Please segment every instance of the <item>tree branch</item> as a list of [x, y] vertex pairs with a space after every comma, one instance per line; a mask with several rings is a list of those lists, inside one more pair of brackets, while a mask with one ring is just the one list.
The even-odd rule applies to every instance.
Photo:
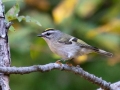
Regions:
[[81, 67], [67, 66], [69, 65], [65, 64], [60, 65], [56, 63], [48, 63], [50, 64], [42, 65], [37, 65], [26, 67], [0, 67], [0, 71], [1, 73], [10, 74], [27, 74], [33, 72], [45, 72], [50, 71], [54, 69], [59, 69], [65, 71], [70, 71], [74, 72], [74, 73], [79, 75], [85, 79], [86, 79], [91, 82], [95, 84], [96, 84], [102, 88], [106, 90], [114, 90], [109, 86], [112, 85], [104, 80], [101, 79], [103, 78], [99, 78], [95, 76], [92, 74], [90, 74], [82, 69]]
[[[114, 90], [120, 90], [120, 81], [119, 81], [117, 82], [116, 82], [110, 85], [113, 89]], [[104, 90], [100, 88], [98, 89], [96, 90]]]
[[[8, 24], [7, 24], [5, 20], [4, 9], [4, 5], [2, 4], [2, 0], [0, 0], [0, 67], [10, 67], [11, 61], [10, 57], [10, 53], [8, 39], [8, 34], [7, 36], [8, 29], [8, 25], [10, 27], [10, 23]], [[9, 75], [6, 74], [6, 76], [4, 73], [0, 73], [0, 90], [10, 90], [9, 83]]]

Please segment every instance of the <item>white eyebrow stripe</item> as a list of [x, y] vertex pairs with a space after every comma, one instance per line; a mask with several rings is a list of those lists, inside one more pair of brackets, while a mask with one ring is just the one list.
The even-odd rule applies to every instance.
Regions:
[[54, 31], [44, 31], [43, 34], [50, 33], [56, 32]]
[[71, 41], [75, 38], [73, 36], [69, 41]]
[[72, 41], [77, 42], [78, 39], [75, 37], [73, 37], [68, 41]]

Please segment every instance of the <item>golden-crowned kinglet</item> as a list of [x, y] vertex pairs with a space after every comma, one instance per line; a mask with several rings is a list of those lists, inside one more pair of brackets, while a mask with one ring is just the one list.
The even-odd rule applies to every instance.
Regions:
[[47, 43], [52, 52], [55, 52], [53, 53], [57, 54], [62, 57], [63, 60], [68, 60], [73, 59], [79, 56], [90, 53], [95, 52], [108, 57], [112, 57], [113, 54], [109, 52], [107, 52], [101, 49], [99, 49], [90, 45], [89, 45], [81, 40], [77, 38], [67, 34], [61, 32], [61, 31], [54, 29], [48, 28], [50, 29], [47, 29], [40, 34], [39, 33], [38, 37], [42, 37]]

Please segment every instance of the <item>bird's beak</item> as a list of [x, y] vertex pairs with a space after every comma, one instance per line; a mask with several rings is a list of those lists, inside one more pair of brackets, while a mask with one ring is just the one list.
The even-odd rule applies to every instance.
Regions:
[[42, 34], [38, 34], [37, 37], [43, 37], [43, 35]]

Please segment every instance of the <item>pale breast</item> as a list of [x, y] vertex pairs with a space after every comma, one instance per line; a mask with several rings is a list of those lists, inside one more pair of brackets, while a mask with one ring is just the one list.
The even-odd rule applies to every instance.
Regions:
[[53, 43], [55, 44], [51, 43], [53, 44], [49, 43], [49, 48], [50, 46], [51, 51], [57, 54], [63, 58], [65, 60], [71, 59], [77, 57], [78, 56], [80, 47], [72, 44], [64, 45], [66, 44], [57, 43]]
[[54, 42], [49, 42], [48, 40], [47, 44], [48, 42], [48, 45], [52, 52], [58, 55], [63, 59], [65, 60], [69, 60], [77, 57], [81, 55], [90, 53], [92, 51], [85, 48], [81, 48], [80, 46], [76, 45], [76, 43], [68, 44], [67, 45], [62, 43]]

